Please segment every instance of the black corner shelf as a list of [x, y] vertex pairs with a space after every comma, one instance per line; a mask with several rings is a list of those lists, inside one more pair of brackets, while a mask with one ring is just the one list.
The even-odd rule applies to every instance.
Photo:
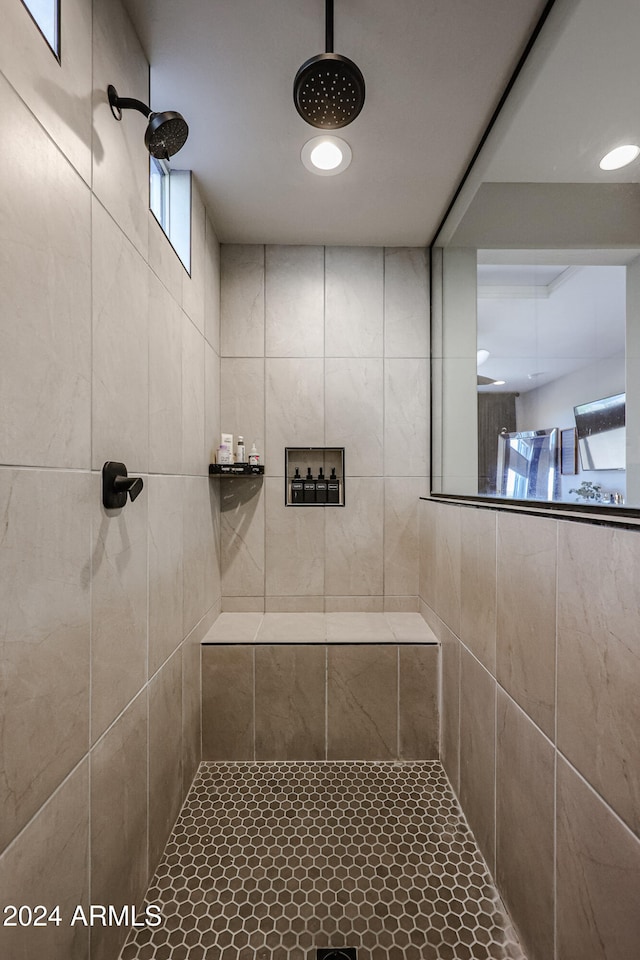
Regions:
[[209, 464], [209, 475], [214, 476], [233, 476], [242, 477], [259, 476], [264, 475], [265, 465], [257, 465], [245, 463], [238, 463], [234, 464]]

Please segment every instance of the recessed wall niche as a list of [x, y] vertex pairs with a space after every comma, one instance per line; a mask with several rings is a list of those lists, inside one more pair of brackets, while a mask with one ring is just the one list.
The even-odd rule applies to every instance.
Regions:
[[345, 505], [344, 447], [285, 447], [285, 506], [312, 506], [321, 507]]

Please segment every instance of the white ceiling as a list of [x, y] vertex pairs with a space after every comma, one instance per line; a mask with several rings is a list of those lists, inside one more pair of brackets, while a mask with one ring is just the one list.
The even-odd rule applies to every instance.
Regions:
[[125, 0], [151, 66], [151, 108], [182, 111], [190, 126], [189, 140], [172, 165], [193, 169], [222, 242], [242, 242], [398, 245], [429, 244], [545, 4], [544, 0], [362, 0], [335, 0], [335, 50], [356, 61], [366, 79], [366, 102], [358, 119], [338, 133], [350, 143], [354, 157], [349, 169], [337, 177], [316, 177], [301, 166], [300, 149], [317, 131], [298, 117], [291, 92], [296, 71], [306, 59], [324, 50], [324, 0]]
[[579, 369], [610, 358], [624, 357], [626, 328], [626, 282], [624, 266], [501, 265], [497, 264], [478, 266], [477, 346], [490, 351], [490, 357], [478, 369], [480, 375], [505, 380], [504, 385], [478, 387], [483, 392], [508, 391], [523, 393], [542, 387]]

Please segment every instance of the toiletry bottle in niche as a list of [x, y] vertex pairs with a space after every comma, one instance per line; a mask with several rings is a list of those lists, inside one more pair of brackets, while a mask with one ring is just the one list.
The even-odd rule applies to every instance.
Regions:
[[291, 482], [291, 503], [297, 504], [304, 502], [304, 481], [299, 472], [299, 468], [296, 467], [295, 474]]
[[316, 502], [321, 503], [327, 503], [327, 480], [324, 475], [322, 467], [320, 467], [316, 483]]
[[244, 439], [242, 436], [238, 436], [236, 451], [236, 463], [246, 463], [246, 457]]
[[249, 456], [249, 465], [257, 465], [260, 463], [260, 459], [257, 448], [255, 439], [252, 446]]
[[304, 503], [316, 503], [316, 482], [312, 475], [310, 466], [307, 469], [307, 475], [304, 480]]
[[340, 504], [340, 498], [339, 479], [336, 475], [335, 467], [332, 467], [331, 474], [327, 481], [327, 502], [333, 504]]

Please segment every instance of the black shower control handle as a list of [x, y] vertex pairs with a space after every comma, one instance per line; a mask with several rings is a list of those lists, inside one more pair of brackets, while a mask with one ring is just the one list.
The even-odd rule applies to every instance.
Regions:
[[108, 461], [103, 465], [102, 474], [102, 499], [105, 509], [118, 509], [125, 506], [128, 493], [132, 502], [138, 497], [143, 488], [143, 481], [141, 477], [129, 477], [125, 463], [113, 461]]
[[117, 476], [114, 482], [114, 489], [119, 492], [122, 491], [129, 494], [131, 501], [135, 500], [142, 490], [143, 486], [143, 480], [139, 477]]

